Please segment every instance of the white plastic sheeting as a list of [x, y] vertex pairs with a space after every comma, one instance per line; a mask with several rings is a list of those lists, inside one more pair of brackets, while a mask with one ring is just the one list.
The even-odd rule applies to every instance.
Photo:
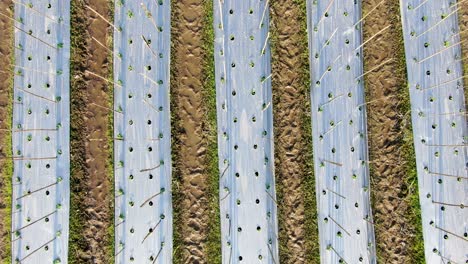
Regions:
[[14, 161], [12, 231], [12, 263], [67, 263], [69, 216], [69, 162], [69, 125], [70, 121], [69, 104], [70, 13], [70, 1], [17, 0], [15, 4], [15, 63], [13, 125], [13, 149]]
[[219, 159], [220, 179], [220, 205], [222, 240], [222, 263], [280, 263], [278, 259], [277, 226], [275, 194], [271, 92], [269, 32], [268, 0], [248, 0], [244, 1], [228, 0], [214, 0], [215, 54], [215, 62], [217, 97]]
[[144, 1], [116, 1], [115, 12], [114, 51], [114, 107], [117, 112], [114, 114], [115, 158], [115, 182], [116, 194], [115, 207], [116, 263], [172, 263], [172, 220], [171, 189], [171, 162], [169, 94], [170, 52], [170, 0], [146, 0]]
[[467, 122], [466, 118], [463, 79], [462, 59], [457, 13], [459, 6], [452, 0], [429, 1], [415, 0], [401, 0], [401, 7], [407, 66], [412, 112], [412, 119], [416, 156], [426, 261], [428, 263], [468, 263], [468, 209], [466, 208], [468, 200], [468, 183]]
[[317, 199], [321, 263], [376, 263], [374, 239], [370, 200], [366, 119], [363, 70], [362, 37], [360, 24], [361, 14], [361, 1], [309, 0], [307, 4], [308, 12], [308, 30], [310, 54], [313, 141]]

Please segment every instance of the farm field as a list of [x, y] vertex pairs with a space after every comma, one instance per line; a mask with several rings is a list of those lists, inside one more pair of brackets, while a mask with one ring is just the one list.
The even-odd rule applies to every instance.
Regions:
[[274, 263], [464, 263], [468, 261], [467, 215], [468, 169], [466, 98], [468, 0], [362, 0], [348, 1], [326, 0], [177, 0], [6, 0], [0, 2], [0, 190], [0, 263]]

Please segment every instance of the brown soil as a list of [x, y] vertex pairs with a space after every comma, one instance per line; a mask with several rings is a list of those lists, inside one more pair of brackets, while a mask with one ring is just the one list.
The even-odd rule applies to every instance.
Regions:
[[[2, 41], [0, 41], [0, 263], [5, 263], [9, 262], [10, 249], [9, 245], [10, 238], [9, 234], [10, 228], [10, 218], [11, 200], [10, 195], [11, 185], [10, 187], [11, 168], [6, 164], [11, 164], [9, 160], [5, 160], [4, 157], [11, 156], [11, 150], [6, 148], [11, 148], [11, 143], [7, 142], [11, 139], [9, 116], [11, 107], [11, 83], [13, 77], [10, 64], [12, 64], [13, 30], [12, 20], [0, 14], [0, 34]], [[0, 1], [0, 13], [6, 15], [13, 17], [11, 8], [12, 1], [9, 0], [5, 1]]]
[[[466, 40], [468, 36], [468, 2], [464, 2], [460, 4], [459, 17], [461, 36], [461, 40]], [[461, 46], [462, 46], [462, 54], [464, 69], [464, 75], [468, 74], [468, 42], [463, 42]], [[465, 78], [464, 81], [465, 86], [464, 90], [465, 98], [465, 111], [468, 111], [468, 89], [466, 89], [466, 85], [468, 82], [468, 78]]]
[[[113, 253], [112, 249], [113, 239], [112, 229], [113, 223], [113, 200], [114, 202], [111, 158], [112, 154], [112, 143], [109, 131], [112, 119], [110, 111], [99, 106], [109, 107], [112, 96], [112, 85], [101, 79], [85, 73], [85, 69], [104, 77], [109, 76], [112, 68], [108, 50], [91, 38], [93, 37], [101, 43], [106, 44], [111, 36], [110, 26], [95, 14], [87, 9], [80, 1], [75, 1], [74, 5], [72, 23], [72, 44], [74, 48], [72, 56], [72, 117], [71, 121], [72, 133], [72, 175], [71, 186], [72, 190], [70, 252], [70, 263], [113, 263]], [[107, 0], [87, 0], [87, 4], [109, 20], [109, 4]]]
[[[405, 131], [409, 130], [410, 114], [405, 107], [405, 103], [402, 97], [407, 96], [404, 62], [399, 57], [403, 48], [401, 40], [401, 24], [399, 18], [399, 8], [397, 2], [387, 1], [366, 18], [364, 26], [364, 40], [371, 38], [376, 33], [390, 24], [391, 28], [372, 40], [364, 47], [365, 61], [365, 71], [373, 68], [392, 57], [396, 59], [366, 76], [367, 101], [380, 100], [367, 105], [368, 113], [369, 148], [371, 164], [371, 187], [378, 260], [379, 263], [414, 263], [415, 259], [411, 250], [415, 243], [415, 239], [418, 235], [411, 201], [417, 190], [416, 184], [411, 187], [409, 177], [409, 167], [412, 166], [406, 158], [408, 152], [412, 154], [412, 142], [405, 143]], [[382, 0], [365, 0], [363, 4], [364, 15], [376, 6]]]
[[205, 24], [206, 8], [203, 0], [183, 0], [174, 2], [172, 18], [173, 22], [172, 39], [173, 44], [171, 90], [173, 101], [172, 107], [173, 117], [172, 131], [174, 140], [173, 144], [174, 164], [173, 180], [174, 213], [174, 224], [176, 251], [175, 263], [208, 263], [208, 241], [211, 211], [210, 204], [210, 176], [207, 169], [211, 161], [206, 157], [209, 146], [207, 118], [207, 109], [204, 86], [206, 50], [204, 48], [204, 26], [211, 26]]
[[273, 36], [273, 50], [272, 69], [275, 133], [275, 155], [277, 191], [279, 206], [278, 216], [279, 222], [280, 256], [281, 263], [309, 263], [317, 261], [318, 255], [317, 233], [315, 219], [316, 209], [314, 187], [311, 183], [312, 175], [312, 153], [310, 123], [310, 98], [307, 84], [309, 77], [305, 14], [304, 6], [294, 0], [287, 0], [283, 1], [274, 1], [271, 6], [271, 19]]

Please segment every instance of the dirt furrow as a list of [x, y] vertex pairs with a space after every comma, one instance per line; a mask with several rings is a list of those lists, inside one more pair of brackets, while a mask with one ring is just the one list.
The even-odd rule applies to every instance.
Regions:
[[310, 119], [310, 101], [308, 85], [309, 79], [305, 1], [287, 0], [285, 1], [275, 1], [271, 2], [272, 44], [273, 57], [272, 62], [272, 81], [275, 131], [275, 158], [278, 201], [282, 201], [278, 205], [280, 252], [281, 263], [318, 263], [319, 254], [318, 249], [318, 233], [316, 220], [315, 188], [313, 178], [312, 153]]
[[[397, 1], [385, 1], [371, 13], [367, 17], [364, 22], [364, 41], [374, 38], [364, 46], [365, 64], [365, 71], [374, 68], [390, 58], [395, 60], [384, 65], [377, 70], [367, 75], [365, 81], [367, 96], [367, 102], [372, 102], [367, 105], [372, 199], [377, 249], [377, 255], [379, 263], [418, 263], [423, 260], [422, 239], [417, 183], [411, 126], [409, 96], [406, 85], [406, 74], [399, 8]], [[363, 15], [367, 14], [382, 0], [365, 0], [363, 4]], [[374, 36], [387, 26], [391, 26], [380, 35]]]
[[113, 246], [113, 201], [114, 201], [111, 157], [112, 153], [112, 140], [111, 135], [112, 113], [103, 107], [112, 108], [112, 85], [100, 78], [86, 72], [89, 71], [105, 78], [111, 75], [112, 66], [108, 50], [100, 44], [107, 45], [111, 38], [110, 26], [101, 18], [85, 6], [87, 5], [108, 19], [111, 17], [109, 1], [105, 0], [89, 0], [85, 1], [73, 1], [72, 14], [72, 48], [71, 77], [71, 151], [72, 173], [71, 177], [70, 246], [69, 263], [113, 263]]
[[215, 148], [216, 136], [214, 109], [214, 85], [210, 79], [212, 75], [212, 68], [210, 47], [213, 41], [209, 35], [211, 24], [211, 5], [205, 0], [181, 0], [173, 3], [172, 21], [173, 25], [172, 34], [172, 72], [171, 83], [172, 105], [171, 110], [173, 117], [172, 121], [174, 172], [173, 196], [174, 208], [175, 263], [218, 263], [220, 253], [217, 249], [220, 239], [216, 237], [219, 232], [218, 220], [217, 187], [216, 173], [217, 161]]
[[4, 158], [11, 156], [11, 123], [13, 75], [11, 64], [13, 55], [13, 25], [12, 21], [9, 17], [13, 17], [12, 0], [0, 1], [0, 39], [2, 40], [0, 43], [0, 263], [9, 263], [11, 247], [10, 241], [11, 205], [11, 191], [12, 163], [10, 159]]
[[[460, 29], [459, 29], [461, 33], [460, 36], [462, 41], [468, 39], [468, 2], [462, 2], [464, 3], [460, 3], [460, 9], [458, 12], [460, 25]], [[468, 89], [466, 89], [466, 86], [468, 82], [468, 78], [465, 78], [468, 73], [468, 42], [466, 42], [466, 41], [461, 44], [462, 52], [461, 56], [463, 64], [465, 77], [464, 79], [464, 84], [465, 106], [465, 111], [468, 111]], [[460, 2], [462, 1], [457, 1]]]

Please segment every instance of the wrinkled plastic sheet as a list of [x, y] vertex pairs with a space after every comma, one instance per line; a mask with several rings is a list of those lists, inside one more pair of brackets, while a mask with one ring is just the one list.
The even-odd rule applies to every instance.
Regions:
[[443, 0], [437, 1], [401, 0], [401, 10], [408, 76], [408, 85], [411, 99], [412, 121], [417, 168], [426, 262], [431, 263], [464, 263], [468, 261], [468, 243], [466, 238], [468, 215], [467, 205], [468, 197], [468, 181], [467, 125], [464, 92], [462, 58], [457, 12], [459, 7], [455, 1]]
[[318, 220], [321, 263], [339, 263], [340, 259], [344, 263], [376, 263], [374, 232], [370, 202], [367, 133], [365, 97], [363, 71], [362, 36], [360, 20], [361, 16], [361, 1], [308, 0], [307, 4], [308, 12], [308, 32], [310, 53], [312, 125], [315, 175], [318, 210]]
[[67, 263], [69, 218], [69, 180], [70, 176], [69, 131], [70, 116], [69, 102], [70, 14], [70, 1], [59, 1], [47, 2], [36, 0], [27, 1], [19, 0], [15, 2], [15, 20], [15, 64], [12, 142], [14, 161], [12, 213], [12, 263]]
[[270, 49], [268, 41], [269, 23], [268, 1], [251, 0], [243, 1], [226, 0], [222, 1], [214, 0], [215, 57], [218, 133], [218, 146], [220, 178], [220, 199], [222, 263], [280, 263], [278, 257], [277, 224], [275, 194], [273, 144]]
[[146, 0], [144, 1], [124, 1], [124, 5], [116, 1], [115, 12], [115, 25], [119, 30], [114, 30], [114, 109], [118, 112], [114, 113], [115, 189], [115, 245], [116, 263], [172, 263], [172, 257], [171, 145], [169, 97], [170, 49], [170, 0], [157, 1]]

